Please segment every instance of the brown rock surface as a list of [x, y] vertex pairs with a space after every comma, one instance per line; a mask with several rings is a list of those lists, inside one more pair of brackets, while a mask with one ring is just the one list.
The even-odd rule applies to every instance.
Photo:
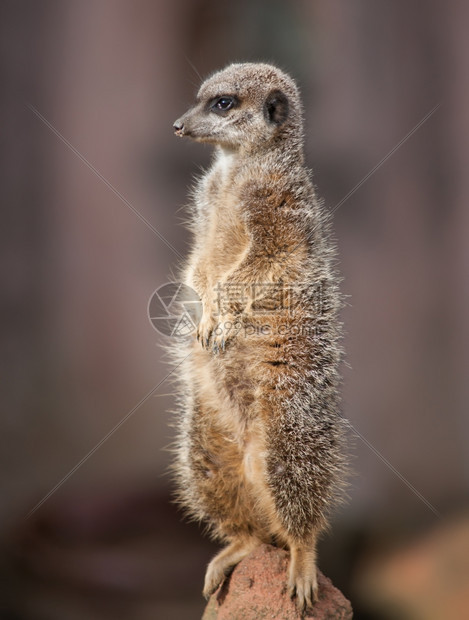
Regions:
[[[210, 599], [205, 610], [202, 620], [297, 620], [302, 618], [295, 605], [286, 592], [287, 571], [289, 556], [287, 551], [263, 544], [236, 566], [232, 574]], [[319, 598], [312, 611], [304, 615], [304, 618], [313, 618], [317, 620], [348, 620], [352, 618], [352, 609], [349, 601], [332, 584], [330, 580], [318, 571]]]

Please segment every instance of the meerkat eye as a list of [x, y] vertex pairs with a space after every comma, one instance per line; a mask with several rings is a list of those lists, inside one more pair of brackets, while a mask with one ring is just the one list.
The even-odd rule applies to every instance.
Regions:
[[232, 106], [233, 108], [233, 99], [229, 97], [222, 97], [216, 102], [215, 106], [217, 109], [225, 111], [231, 109]]
[[223, 97], [216, 98], [213, 102], [211, 106], [211, 110], [217, 113], [224, 112], [228, 111], [236, 105], [236, 98], [229, 96], [221, 96]]

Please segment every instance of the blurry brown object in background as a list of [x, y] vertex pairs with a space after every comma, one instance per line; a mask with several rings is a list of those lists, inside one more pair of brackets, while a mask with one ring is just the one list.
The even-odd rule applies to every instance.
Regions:
[[469, 514], [460, 519], [440, 525], [411, 544], [379, 557], [364, 559], [363, 569], [357, 573], [356, 591], [363, 606], [378, 613], [396, 613], [391, 618], [415, 620], [466, 620], [469, 616]]

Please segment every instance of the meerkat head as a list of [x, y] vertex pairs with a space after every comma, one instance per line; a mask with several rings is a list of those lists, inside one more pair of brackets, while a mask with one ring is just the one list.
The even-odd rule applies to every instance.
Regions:
[[232, 64], [208, 78], [201, 86], [197, 96], [196, 104], [173, 124], [176, 135], [189, 137], [197, 141], [215, 144], [230, 150], [252, 150], [269, 148], [288, 139], [290, 148], [294, 139], [299, 146], [302, 138], [302, 112], [299, 93], [295, 82], [286, 74], [274, 66], [260, 63]]

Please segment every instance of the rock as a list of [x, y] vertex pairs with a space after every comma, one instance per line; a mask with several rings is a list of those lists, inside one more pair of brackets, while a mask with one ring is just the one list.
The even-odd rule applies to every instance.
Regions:
[[211, 596], [201, 620], [298, 620], [304, 617], [319, 620], [350, 620], [353, 614], [350, 602], [332, 584], [330, 580], [318, 571], [319, 599], [314, 605], [314, 609], [303, 616], [299, 613], [294, 602], [287, 594], [286, 587], [289, 556], [287, 551], [263, 544], [238, 564], [222, 586]]

